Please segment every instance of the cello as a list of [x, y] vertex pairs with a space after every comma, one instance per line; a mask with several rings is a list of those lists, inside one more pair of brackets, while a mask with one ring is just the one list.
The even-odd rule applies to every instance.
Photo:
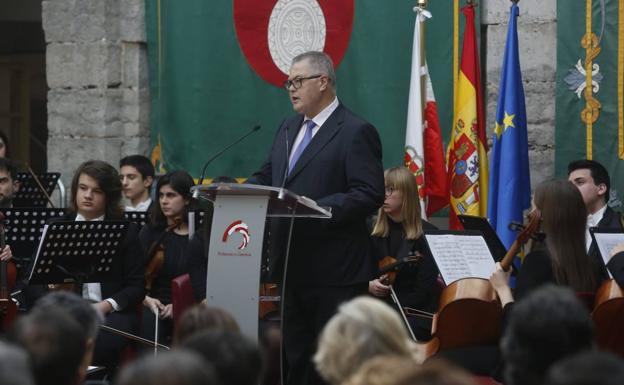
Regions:
[[[8, 330], [16, 318], [17, 318], [18, 312], [17, 306], [10, 296], [11, 291], [16, 282], [16, 267], [13, 261], [0, 261], [0, 308], [1, 328], [4, 331]], [[0, 250], [4, 249], [6, 245], [5, 240], [5, 233], [4, 222], [5, 218], [4, 214], [0, 212]]]
[[[428, 357], [440, 350], [479, 345], [496, 345], [501, 334], [502, 318], [502, 308], [495, 290], [489, 280], [477, 278], [465, 278], [454, 282], [442, 290], [438, 312], [434, 314], [432, 330], [433, 339], [426, 346], [426, 356]], [[529, 215], [529, 221], [500, 262], [502, 268], [507, 271], [510, 267], [515, 256], [522, 245], [535, 236], [541, 221], [541, 215], [539, 210], [533, 210]]]

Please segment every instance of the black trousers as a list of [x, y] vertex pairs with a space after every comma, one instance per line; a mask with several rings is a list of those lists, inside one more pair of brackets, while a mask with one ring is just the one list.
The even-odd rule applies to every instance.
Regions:
[[284, 295], [283, 332], [283, 345], [286, 371], [284, 375], [287, 385], [326, 385], [315, 368], [312, 359], [317, 347], [317, 339], [324, 326], [335, 313], [341, 303], [360, 295], [366, 295], [368, 288], [368, 282], [348, 286], [332, 287], [307, 287], [287, 286]]
[[[100, 330], [97, 337], [94, 352], [92, 365], [97, 366], [104, 366], [112, 370], [118, 365], [121, 354], [124, 349], [133, 342], [129, 339], [105, 330]], [[136, 334], [138, 329], [138, 322], [135, 307], [122, 312], [113, 312], [108, 314], [105, 318], [104, 325], [129, 333]]]

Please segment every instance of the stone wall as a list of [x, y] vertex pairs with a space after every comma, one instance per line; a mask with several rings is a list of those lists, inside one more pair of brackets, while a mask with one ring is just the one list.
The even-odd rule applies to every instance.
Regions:
[[[523, 0], [518, 3], [520, 10], [518, 21], [518, 33], [521, 67], [525, 92], [529, 148], [529, 154], [532, 188], [541, 181], [554, 176], [555, 90], [556, 52], [556, 1], [532, 0]], [[487, 82], [486, 88], [487, 96], [487, 125], [490, 138], [494, 126], [500, 74], [505, 46], [511, 2], [504, 0], [482, 0], [482, 22], [486, 30], [486, 49], [487, 57], [484, 69]]]
[[107, 0], [103, 1], [81, 0], [51, 0], [42, 2], [42, 21], [47, 46], [46, 50], [48, 93], [48, 170], [62, 171], [64, 183], [68, 185], [75, 169], [82, 162], [89, 159], [103, 159], [116, 166], [121, 157], [133, 153], [147, 154], [149, 143], [149, 102], [144, 7], [144, 0]]

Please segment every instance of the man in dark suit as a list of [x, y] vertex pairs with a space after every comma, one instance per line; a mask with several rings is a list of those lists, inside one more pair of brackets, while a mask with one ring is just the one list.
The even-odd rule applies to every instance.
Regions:
[[[613, 210], [607, 204], [609, 199], [610, 187], [610, 178], [608, 173], [604, 166], [598, 162], [593, 160], [581, 159], [572, 162], [568, 164], [568, 180], [577, 186], [583, 198], [587, 210], [588, 216], [586, 228], [586, 252], [603, 266], [604, 266], [603, 258], [602, 260], [597, 246], [590, 236], [589, 227], [596, 227], [606, 229], [616, 229], [623, 230], [623, 225], [620, 213]], [[604, 278], [608, 277], [603, 267], [604, 274]]]
[[[315, 200], [321, 206], [329, 206], [332, 211], [332, 219], [299, 219], [295, 221], [287, 269], [284, 299], [283, 340], [288, 369], [287, 383], [299, 385], [323, 383], [311, 363], [318, 334], [341, 302], [367, 292], [368, 282], [373, 276], [376, 269], [365, 218], [383, 203], [384, 195], [383, 167], [381, 160], [381, 143], [376, 129], [369, 123], [355, 115], [339, 102], [336, 96], [336, 79], [331, 59], [322, 52], [308, 52], [294, 57], [285, 86], [297, 115], [284, 121], [277, 131], [268, 160], [249, 180], [249, 182], [278, 187], [283, 186], [293, 192]], [[282, 223], [271, 223], [270, 276], [278, 280], [283, 273], [288, 225]]]

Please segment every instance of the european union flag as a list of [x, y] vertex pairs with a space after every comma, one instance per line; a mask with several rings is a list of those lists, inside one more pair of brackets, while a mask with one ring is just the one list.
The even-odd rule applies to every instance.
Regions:
[[514, 3], [511, 7], [505, 52], [500, 82], [496, 118], [496, 123], [491, 154], [488, 209], [488, 217], [492, 226], [508, 249], [516, 238], [516, 234], [508, 229], [508, 224], [513, 221], [522, 222], [523, 210], [530, 206], [531, 193], [529, 172], [527, 126], [524, 93], [521, 74], [518, 50], [517, 19], [519, 12], [518, 6]]

